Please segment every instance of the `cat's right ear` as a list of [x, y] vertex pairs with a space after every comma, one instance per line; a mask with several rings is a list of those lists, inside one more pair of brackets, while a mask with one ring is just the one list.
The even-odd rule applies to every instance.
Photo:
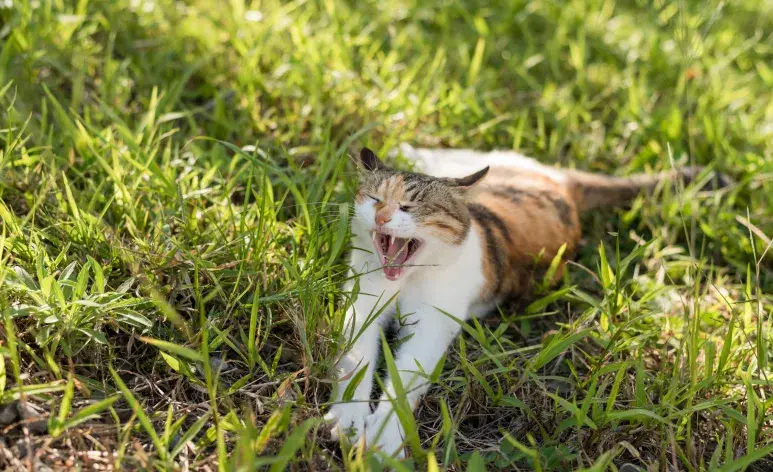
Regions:
[[367, 170], [372, 171], [385, 168], [385, 166], [379, 159], [372, 150], [364, 146], [360, 152], [360, 160], [363, 168]]

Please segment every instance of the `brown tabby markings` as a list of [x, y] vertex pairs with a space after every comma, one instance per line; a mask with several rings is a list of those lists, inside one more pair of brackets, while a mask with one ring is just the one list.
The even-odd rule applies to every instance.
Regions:
[[461, 244], [471, 227], [478, 232], [483, 245], [484, 267], [487, 283], [480, 296], [485, 299], [493, 299], [526, 292], [531, 288], [535, 271], [544, 270], [565, 241], [568, 247], [564, 257], [570, 256], [580, 238], [578, 211], [567, 190], [541, 174], [494, 168], [468, 196], [445, 184], [443, 180], [423, 175], [380, 168], [363, 174], [357, 200], [362, 201], [368, 194], [380, 200], [375, 204], [377, 215], [390, 216], [400, 208], [411, 214], [416, 222], [450, 244]]
[[[561, 269], [576, 247], [580, 239], [579, 214], [578, 209], [566, 188], [541, 174], [524, 171], [515, 172], [510, 169], [492, 168], [488, 176], [479, 186], [469, 205], [485, 208], [487, 212], [473, 211], [474, 228], [479, 232], [483, 241], [484, 267], [487, 283], [482, 296], [487, 299], [496, 299], [527, 292], [532, 288], [536, 273], [544, 271], [553, 259], [562, 245], [566, 242], [567, 248], [562, 258]], [[562, 271], [558, 269], [556, 277], [562, 276]]]
[[[396, 171], [384, 166], [370, 150], [364, 149], [361, 157], [367, 170], [361, 174], [361, 187], [356, 199], [361, 202], [368, 194], [378, 198], [377, 210], [393, 212], [399, 208], [410, 213], [417, 224], [431, 230], [435, 236], [450, 244], [462, 244], [471, 228], [477, 232], [481, 241], [486, 284], [480, 295], [483, 300], [498, 300], [528, 292], [555, 257], [562, 245], [567, 245], [553, 282], [562, 276], [566, 260], [572, 256], [581, 238], [579, 212], [607, 206], [619, 206], [636, 197], [641, 191], [652, 191], [660, 182], [680, 179], [689, 184], [700, 172], [702, 168], [690, 167], [654, 175], [639, 174], [624, 178], [571, 170], [556, 171], [561, 177], [556, 180], [545, 173], [524, 168], [492, 167], [460, 179], [438, 178], [420, 174]], [[724, 186], [733, 181], [720, 174], [718, 185]]]

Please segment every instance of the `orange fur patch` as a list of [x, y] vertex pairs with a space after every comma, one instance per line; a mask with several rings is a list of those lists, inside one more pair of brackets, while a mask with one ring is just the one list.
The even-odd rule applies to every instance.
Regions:
[[481, 237], [485, 258], [483, 265], [487, 283], [482, 296], [489, 298], [526, 293], [531, 289], [536, 277], [541, 281], [541, 275], [551, 262], [563, 244], [568, 245], [554, 280], [560, 279], [566, 258], [575, 250], [581, 236], [578, 211], [568, 189], [541, 175], [520, 175], [516, 180], [509, 173], [499, 174], [494, 168], [492, 178], [485, 180], [471, 202], [473, 213], [474, 227]]

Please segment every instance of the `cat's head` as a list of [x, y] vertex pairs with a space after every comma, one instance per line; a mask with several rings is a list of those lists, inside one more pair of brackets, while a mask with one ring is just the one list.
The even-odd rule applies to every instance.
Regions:
[[382, 264], [384, 274], [388, 280], [398, 280], [408, 272], [423, 266], [441, 264], [466, 238], [471, 228], [471, 217], [465, 202], [467, 192], [486, 176], [488, 167], [463, 178], [440, 178], [392, 169], [386, 165], [368, 148], [363, 148], [360, 154], [360, 168], [359, 187], [355, 199], [356, 216], [353, 223], [355, 232], [365, 239], [369, 239], [374, 253]]

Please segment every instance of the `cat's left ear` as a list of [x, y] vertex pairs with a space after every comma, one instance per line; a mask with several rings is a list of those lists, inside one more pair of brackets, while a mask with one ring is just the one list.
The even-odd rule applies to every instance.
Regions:
[[445, 179], [447, 185], [462, 190], [467, 190], [472, 188], [476, 185], [482, 181], [489, 171], [490, 167], [486, 165], [486, 167], [474, 173], [464, 177], [458, 178], [449, 178]]
[[371, 171], [382, 169], [386, 167], [379, 159], [373, 151], [367, 147], [363, 147], [360, 153], [360, 161], [364, 169]]

